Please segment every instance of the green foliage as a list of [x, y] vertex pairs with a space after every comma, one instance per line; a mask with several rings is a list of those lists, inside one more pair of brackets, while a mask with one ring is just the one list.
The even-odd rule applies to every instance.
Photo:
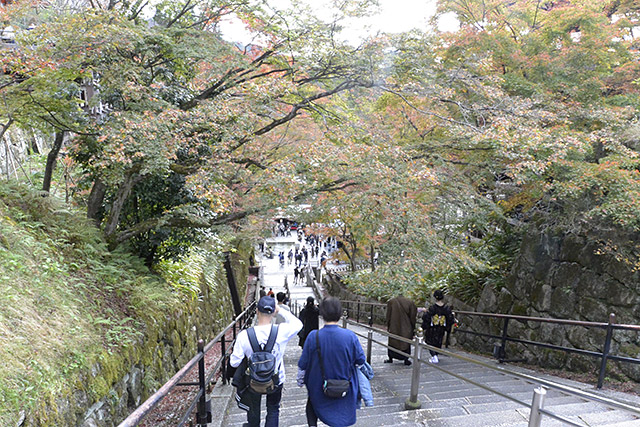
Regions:
[[223, 241], [218, 237], [211, 237], [197, 248], [193, 248], [188, 252], [182, 256], [176, 259], [172, 258], [163, 258], [154, 265], [154, 270], [169, 284], [180, 294], [194, 300], [199, 300], [204, 286], [209, 287], [210, 292], [214, 290], [214, 286], [219, 269], [222, 264], [220, 257], [224, 246]]
[[[4, 307], [0, 312], [0, 369], [0, 425], [12, 425], [21, 410], [31, 412], [44, 401], [55, 398], [71, 384], [75, 384], [77, 375], [90, 371], [99, 360], [104, 366], [104, 354], [124, 352], [138, 342], [145, 329], [145, 318], [169, 310], [176, 300], [175, 292], [162, 281], [151, 275], [141, 260], [123, 251], [109, 252], [100, 234], [79, 212], [24, 186], [0, 184], [0, 304]], [[91, 390], [100, 398], [99, 386], [90, 381], [80, 386]]]
[[194, 299], [198, 298], [200, 293], [200, 287], [203, 270], [203, 265], [205, 258], [202, 254], [191, 253], [179, 261], [169, 260], [162, 260], [157, 263], [155, 270], [170, 284], [178, 291]]
[[600, 164], [582, 163], [568, 163], [558, 172], [558, 181], [553, 187], [553, 201], [561, 203], [565, 212], [579, 212], [587, 218], [599, 221], [603, 221], [630, 231], [640, 231], [640, 161], [636, 153], [629, 155], [613, 155], [601, 160]]

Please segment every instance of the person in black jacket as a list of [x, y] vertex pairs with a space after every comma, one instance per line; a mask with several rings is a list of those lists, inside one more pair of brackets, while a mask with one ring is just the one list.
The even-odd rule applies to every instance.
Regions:
[[319, 308], [315, 305], [313, 297], [309, 296], [307, 299], [307, 302], [304, 308], [300, 311], [299, 318], [303, 322], [303, 327], [299, 334], [299, 346], [304, 348], [304, 343], [309, 333], [313, 330], [317, 330], [319, 327]]
[[[425, 340], [427, 344], [438, 348], [442, 348], [443, 338], [446, 332], [450, 332], [455, 321], [453, 313], [450, 307], [444, 303], [444, 293], [440, 290], [435, 290], [433, 296], [436, 302], [430, 306], [423, 316], [422, 321], [422, 326], [425, 332]], [[437, 351], [430, 350], [431, 357], [429, 360], [430, 363], [439, 363]]]

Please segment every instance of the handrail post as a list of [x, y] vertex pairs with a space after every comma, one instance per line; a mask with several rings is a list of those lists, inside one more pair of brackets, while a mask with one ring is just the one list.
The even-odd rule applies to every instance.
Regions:
[[372, 327], [373, 325], [374, 309], [374, 305], [372, 304], [370, 305], [370, 309], [369, 326]]
[[360, 312], [360, 307], [361, 305], [359, 300], [357, 306], [356, 322], [359, 322]]
[[222, 334], [220, 342], [221, 344], [221, 358], [222, 356], [221, 370], [223, 382], [223, 384], [228, 384], [228, 382], [226, 372], [226, 334]]
[[613, 331], [613, 326], [615, 323], [615, 319], [616, 317], [614, 313], [609, 314], [609, 320], [607, 328], [606, 336], [603, 350], [597, 388], [600, 389], [602, 388], [605, 376], [606, 370], [607, 359], [609, 354], [611, 342]]
[[342, 317], [343, 323], [343, 328], [346, 329], [347, 329], [347, 318], [348, 314], [347, 310], [344, 310], [343, 313], [343, 319]]
[[198, 404], [196, 417], [198, 425], [205, 425], [211, 422], [212, 418], [210, 402], [207, 404], [206, 394], [205, 373], [204, 341], [201, 339], [197, 342], [198, 352], [201, 353], [201, 357], [198, 363], [198, 379], [200, 392], [200, 396]]
[[540, 427], [542, 418], [542, 413], [539, 411], [543, 408], [547, 390], [541, 386], [534, 390], [528, 427]]
[[[367, 363], [371, 364], [372, 349], [372, 345], [373, 331], [369, 329], [368, 331], [367, 340], [367, 353], [366, 357]], [[371, 318], [369, 318], [369, 323], [371, 326]]]
[[419, 327], [413, 344], [414, 348], [413, 355], [413, 365], [410, 397], [405, 402], [404, 409], [411, 410], [421, 409], [421, 404], [418, 398], [418, 392], [420, 380], [421, 360], [420, 361], [422, 348], [421, 343], [423, 335], [423, 330]]
[[495, 356], [501, 364], [502, 362], [503, 364], [504, 359], [506, 359], [506, 345], [508, 333], [508, 327], [509, 319], [510, 318], [506, 317], [504, 319], [502, 335], [501, 340], [501, 346], [498, 352]]

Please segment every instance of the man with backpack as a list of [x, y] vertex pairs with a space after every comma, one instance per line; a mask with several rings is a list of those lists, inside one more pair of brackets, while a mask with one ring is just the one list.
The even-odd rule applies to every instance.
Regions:
[[[302, 329], [302, 322], [289, 311], [279, 309], [274, 298], [269, 296], [261, 297], [258, 303], [257, 325], [242, 331], [238, 334], [230, 359], [230, 365], [234, 368], [239, 368], [237, 374], [242, 375], [247, 374], [243, 381], [237, 381], [234, 376], [234, 385], [239, 384], [236, 398], [240, 407], [248, 411], [246, 427], [260, 427], [260, 411], [262, 395], [266, 393], [266, 403], [267, 413], [264, 427], [277, 427], [279, 419], [279, 408], [282, 395], [282, 387], [285, 377], [283, 355], [287, 342]], [[273, 319], [277, 313], [284, 317], [284, 322], [277, 325], [273, 325]]]

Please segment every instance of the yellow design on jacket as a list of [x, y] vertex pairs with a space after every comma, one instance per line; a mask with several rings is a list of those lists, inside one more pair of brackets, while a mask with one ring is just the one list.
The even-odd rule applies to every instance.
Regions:
[[431, 326], [446, 326], [446, 316], [442, 315], [436, 315], [438, 314], [431, 316]]

